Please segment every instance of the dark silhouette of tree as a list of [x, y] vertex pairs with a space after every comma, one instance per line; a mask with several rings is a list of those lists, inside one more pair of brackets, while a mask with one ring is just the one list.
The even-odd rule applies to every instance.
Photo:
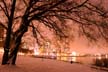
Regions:
[[[95, 4], [92, 4], [92, 2], [88, 0], [50, 0], [0, 0], [0, 14], [2, 18], [0, 19], [1, 21], [0, 25], [6, 29], [6, 35], [4, 47], [4, 51], [2, 63], [3, 65], [8, 63], [11, 59], [13, 61], [9, 62], [14, 65], [15, 65], [15, 63], [20, 44], [21, 44], [21, 40], [24, 35], [28, 30], [29, 28], [33, 28], [32, 29], [33, 34], [36, 39], [38, 44], [42, 44], [40, 43], [42, 39], [45, 40], [44, 36], [43, 36], [38, 28], [38, 25], [43, 25], [52, 31], [57, 35], [61, 38], [68, 38], [68, 33], [70, 33], [65, 30], [71, 26], [68, 26], [66, 22], [68, 22], [69, 19], [77, 23], [79, 27], [79, 31], [86, 36], [86, 37], [96, 41], [99, 37], [99, 35], [104, 38], [107, 39], [108, 34], [107, 31], [107, 11], [104, 10], [104, 7], [99, 7]], [[74, 27], [73, 25], [72, 27]]]

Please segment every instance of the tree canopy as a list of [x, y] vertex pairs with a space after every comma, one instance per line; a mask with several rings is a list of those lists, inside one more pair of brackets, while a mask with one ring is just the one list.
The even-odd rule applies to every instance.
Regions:
[[[59, 39], [64, 38], [65, 43], [73, 37], [70, 30], [73, 28], [77, 29], [80, 36], [84, 36], [91, 40], [97, 41], [105, 39], [103, 40], [107, 41], [108, 39], [108, 35], [107, 28], [108, 30], [107, 18], [108, 16], [107, 12], [108, 12], [107, 8], [105, 4], [106, 0], [99, 0], [98, 2], [94, 0], [0, 0], [0, 24], [6, 31], [6, 35], [4, 47], [4, 51], [3, 60], [2, 64], [7, 64], [10, 58], [13, 58], [13, 60], [12, 64], [15, 64], [16, 57], [19, 47], [19, 46], [24, 35], [31, 27], [33, 34], [33, 35], [36, 39], [36, 41], [38, 44], [42, 44], [40, 43], [45, 40], [46, 36], [44, 34], [43, 35], [41, 29], [44, 28], [47, 32], [47, 28], [49, 30], [59, 37]], [[71, 24], [68, 24], [70, 20], [72, 21]], [[68, 39], [67, 41], [65, 40]], [[10, 51], [10, 55], [9, 53]], [[78, 28], [75, 28], [76, 27]]]

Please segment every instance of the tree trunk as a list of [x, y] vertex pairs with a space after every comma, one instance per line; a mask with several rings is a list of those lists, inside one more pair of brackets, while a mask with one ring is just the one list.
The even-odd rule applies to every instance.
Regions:
[[[21, 32], [18, 32], [17, 36], [18, 35], [16, 39], [15, 44], [16, 44], [14, 50], [12, 54], [13, 58], [12, 56], [12, 63], [10, 64], [15, 65], [18, 51], [21, 43], [21, 38], [23, 37], [24, 33], [28, 31], [28, 27], [30, 23], [27, 19], [27, 17], [24, 17], [23, 22], [22, 20], [22, 26], [21, 24], [19, 31]], [[28, 24], [26, 26], [24, 25], [23, 24]]]
[[18, 41], [14, 51], [13, 53], [12, 62], [12, 63], [10, 64], [15, 65], [17, 56], [18, 51], [20, 46], [21, 40], [22, 37], [18, 38], [19, 41]]
[[8, 55], [9, 51], [5, 50], [4, 51], [2, 62], [2, 66], [3, 65], [7, 64], [8, 59]]
[[10, 12], [11, 10], [10, 16], [8, 16], [8, 27], [7, 31], [6, 36], [4, 47], [4, 52], [2, 61], [2, 65], [3, 65], [7, 64], [8, 60], [9, 56], [8, 58], [9, 55], [8, 55], [10, 47], [10, 43], [11, 37], [12, 27], [14, 15], [15, 8], [16, 2], [16, 0], [13, 0], [12, 2], [12, 6]]
[[14, 65], [16, 64], [16, 60], [18, 51], [21, 43], [21, 39], [26, 31], [27, 31], [27, 27], [25, 28], [22, 29], [24, 30], [20, 33], [21, 34], [17, 36], [15, 42], [14, 40], [15, 43], [13, 44], [15, 44], [13, 49], [10, 54], [9, 59], [10, 61], [11, 59], [11, 64]]
[[11, 35], [10, 31], [7, 31], [7, 35], [5, 41], [4, 48], [4, 52], [2, 60], [2, 65], [8, 64], [7, 63], [9, 54], [8, 56], [9, 52], [10, 47], [9, 49], [10, 43], [10, 37], [11, 37], [10, 33]]
[[17, 55], [21, 41], [22, 36], [18, 36], [16, 40], [12, 42], [14, 42], [13, 45], [14, 43], [13, 47], [14, 46], [10, 52], [9, 58], [8, 61], [10, 64], [15, 65], [16, 61]]
[[12, 58], [12, 63], [10, 64], [15, 65], [16, 63], [17, 54], [19, 49], [19, 48], [17, 48], [14, 53], [13, 57]]
[[[6, 33], [10, 33], [10, 36], [9, 34], [10, 37], [7, 36], [9, 35], [6, 36], [7, 37], [9, 38], [6, 39], [10, 39], [8, 40], [6, 40], [7, 45], [6, 43], [5, 46], [7, 47], [4, 47], [4, 51], [5, 51], [3, 56], [2, 65], [5, 64], [7, 64], [9, 62], [13, 65], [15, 65], [16, 61], [17, 55], [21, 41], [21, 39], [23, 36], [26, 31], [27, 33], [28, 27], [30, 23], [27, 18], [27, 17], [24, 16], [23, 21], [22, 19], [22, 24], [18, 30], [18, 32], [17, 30], [14, 37], [13, 35], [13, 39], [11, 37], [11, 29], [9, 32]], [[13, 43], [12, 42], [13, 46], [11, 48], [11, 39], [13, 40]], [[9, 53], [11, 54], [9, 56], [8, 54], [11, 49], [13, 50]], [[17, 0], [15, 0], [15, 1], [16, 1]], [[25, 25], [26, 24], [28, 25]], [[10, 42], [8, 42], [8, 41], [9, 41]]]

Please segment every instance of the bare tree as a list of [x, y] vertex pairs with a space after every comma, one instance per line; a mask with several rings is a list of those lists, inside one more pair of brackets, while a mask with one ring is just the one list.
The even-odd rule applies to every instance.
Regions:
[[[8, 63], [11, 59], [12, 60], [11, 62], [14, 66], [16, 59], [18, 50], [21, 43], [21, 40], [24, 35], [28, 30], [31, 26], [35, 39], [36, 38], [38, 44], [40, 44], [40, 43], [42, 39], [45, 40], [45, 38], [38, 27], [38, 25], [42, 25], [46, 27], [57, 35], [61, 38], [64, 37], [64, 38], [68, 38], [68, 33], [66, 29], [70, 26], [66, 23], [68, 20], [69, 19], [76, 22], [80, 25], [78, 25], [80, 30], [84, 35], [93, 40], [97, 40], [100, 36], [106, 40], [107, 40], [108, 33], [107, 32], [107, 12], [104, 7], [99, 7], [95, 4], [92, 4], [92, 2], [88, 0], [50, 0], [12, 0], [0, 0], [0, 8], [1, 16], [4, 16], [2, 17], [0, 25], [3, 26], [6, 30], [6, 37], [4, 47], [4, 53], [2, 63], [3, 65]], [[74, 27], [73, 25], [72, 27]]]
[[76, 10], [78, 11], [74, 14], [71, 14], [76, 16], [76, 20], [75, 17], [73, 20], [77, 22], [79, 22], [80, 28], [80, 33], [81, 31], [84, 35], [85, 36], [91, 40], [96, 41], [97, 41], [101, 40], [102, 42], [102, 39], [106, 41], [108, 40], [108, 31], [107, 33], [108, 27], [108, 20], [107, 22], [108, 16], [108, 9], [106, 7], [108, 6], [104, 3], [107, 1], [103, 0], [104, 1], [100, 0], [99, 1], [98, 3], [91, 3], [90, 1], [85, 4], [80, 10]]

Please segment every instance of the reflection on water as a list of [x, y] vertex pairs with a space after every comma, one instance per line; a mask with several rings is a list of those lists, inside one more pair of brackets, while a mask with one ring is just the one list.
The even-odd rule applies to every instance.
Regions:
[[98, 55], [100, 56], [64, 56], [60, 57], [62, 56], [57, 57], [58, 60], [61, 60], [71, 62], [69, 61], [78, 62], [84, 64], [94, 64], [94, 60], [98, 58], [99, 59], [104, 58], [102, 57], [106, 58], [107, 56], [108, 55], [102, 56]]
[[76, 62], [76, 57], [71, 57], [71, 61]]
[[[72, 62], [74, 59], [74, 62], [77, 62], [85, 64], [92, 64], [94, 59], [96, 58], [94, 57], [70, 57], [71, 60], [72, 58]], [[69, 59], [68, 61], [70, 61]]]
[[76, 57], [76, 62], [77, 62], [85, 64], [93, 64], [93, 60], [97, 58], [95, 57], [91, 57], [87, 56], [89, 57]]
[[76, 58], [77, 54], [74, 50], [71, 55], [72, 56], [71, 59], [72, 62], [76, 62]]

